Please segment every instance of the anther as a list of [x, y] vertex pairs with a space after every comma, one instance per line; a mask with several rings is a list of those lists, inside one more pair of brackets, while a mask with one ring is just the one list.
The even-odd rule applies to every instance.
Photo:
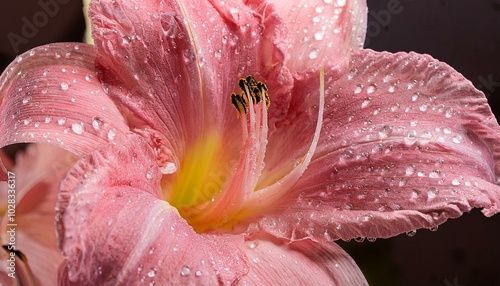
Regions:
[[267, 108], [269, 108], [270, 104], [270, 99], [268, 94], [268, 90], [267, 86], [263, 83], [254, 79], [253, 76], [250, 75], [245, 78], [241, 78], [238, 83], [241, 90], [241, 94], [231, 93], [231, 101], [232, 103], [240, 114], [244, 112], [246, 115], [248, 104], [257, 104], [264, 100]]

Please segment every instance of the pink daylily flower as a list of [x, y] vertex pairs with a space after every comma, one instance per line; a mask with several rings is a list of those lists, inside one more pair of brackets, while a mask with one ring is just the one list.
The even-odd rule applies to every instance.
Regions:
[[219, 284], [264, 285], [306, 284], [311, 285], [364, 285], [368, 284], [352, 259], [333, 240], [359, 237], [388, 237], [420, 228], [432, 228], [477, 206], [489, 217], [499, 211], [500, 189], [495, 180], [500, 169], [499, 150], [500, 129], [482, 93], [450, 67], [428, 56], [411, 53], [382, 53], [361, 49], [366, 21], [365, 1], [322, 1], [313, 5], [307, 1], [133, 1], [104, 0], [91, 2], [90, 13], [95, 44], [53, 44], [37, 48], [19, 57], [1, 77], [1, 146], [19, 142], [46, 142], [82, 156], [61, 183], [56, 214], [58, 244], [66, 259], [58, 274], [62, 285]]
[[[3, 244], [7, 249], [0, 250], [2, 259], [2, 267], [0, 271], [0, 285], [57, 285], [57, 271], [64, 259], [59, 250], [56, 243], [56, 234], [54, 222], [55, 212], [55, 205], [59, 190], [59, 183], [75, 160], [74, 156], [65, 150], [44, 144], [29, 145], [26, 151], [18, 153], [15, 165], [8, 161], [8, 157], [2, 156], [4, 162], [8, 162], [7, 167], [10, 172], [14, 174], [10, 183], [15, 190], [15, 200], [11, 197], [7, 200], [7, 190], [11, 188], [3, 181], [0, 185], [0, 191], [2, 195], [0, 202], [0, 238]], [[17, 256], [14, 269], [16, 279], [12, 279], [12, 265], [6, 263], [10, 254], [13, 250], [22, 252], [28, 259], [27, 263]], [[8, 204], [14, 201], [16, 206], [13, 221], [9, 220]], [[12, 224], [15, 224], [15, 240], [11, 241]], [[13, 283], [17, 280], [19, 284]]]

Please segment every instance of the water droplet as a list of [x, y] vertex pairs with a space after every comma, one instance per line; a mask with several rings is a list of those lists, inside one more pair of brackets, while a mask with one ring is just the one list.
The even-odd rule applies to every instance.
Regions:
[[380, 130], [378, 134], [381, 139], [385, 139], [392, 135], [392, 126], [384, 125]]
[[451, 140], [455, 143], [458, 144], [462, 142], [462, 136], [458, 135], [456, 136]]
[[125, 44], [129, 44], [131, 42], [131, 38], [128, 36], [124, 36], [122, 39], [122, 43]]
[[418, 191], [415, 189], [413, 189], [411, 193], [411, 197], [412, 199], [416, 199], [418, 196]]
[[362, 102], [361, 107], [364, 108], [368, 106], [371, 100], [371, 98], [367, 97], [369, 98], [367, 98]]
[[376, 240], [376, 238], [374, 237], [369, 237], [368, 236], [367, 241], [371, 242], [375, 242]]
[[156, 276], [157, 272], [157, 269], [156, 268], [152, 268], [148, 273], [147, 276], [151, 278]]
[[143, 269], [143, 264], [139, 264], [138, 268], [137, 269], [137, 273], [140, 273]]
[[109, 129], [108, 134], [107, 136], [109, 140], [114, 140], [116, 136], [116, 130], [114, 128], [110, 128], [112, 129]]
[[102, 125], [103, 125], [103, 121], [102, 118], [98, 117], [93, 117], [92, 120], [92, 125], [95, 130], [99, 130]]
[[407, 144], [411, 144], [415, 142], [416, 142], [417, 136], [417, 132], [414, 130], [410, 130], [407, 134], [407, 135], [404, 139]]
[[195, 276], [199, 277], [202, 276], [202, 271], [198, 270], [195, 272]]
[[62, 119], [61, 117], [58, 121], [58, 124], [61, 125], [65, 124], [66, 120], [66, 119], [64, 116]]
[[249, 244], [249, 248], [251, 249], [255, 249], [258, 245], [258, 242], [257, 241], [253, 241]]
[[435, 171], [432, 171], [429, 173], [429, 177], [432, 178], [437, 178], [439, 177], [439, 173], [441, 173], [437, 170], [433, 170]]
[[317, 49], [313, 49], [309, 54], [309, 58], [312, 59], [314, 59], [318, 57], [319, 55], [319, 50]]
[[428, 198], [431, 199], [435, 198], [437, 196], [438, 192], [437, 188], [433, 187], [430, 187], [427, 192]]
[[222, 56], [222, 51], [223, 50], [219, 49], [215, 51], [214, 55], [217, 60], [220, 60]]
[[416, 236], [415, 235], [417, 231], [415, 230], [410, 231], [406, 232], [406, 235], [410, 237]]
[[452, 108], [448, 108], [445, 113], [445, 117], [447, 118], [451, 118], [453, 116], [454, 110]]
[[22, 101], [23, 104], [27, 104], [28, 103], [32, 100], [32, 97], [30, 96], [26, 96], [28, 97], [25, 97]]
[[371, 93], [375, 92], [375, 91], [377, 88], [378, 87], [374, 84], [370, 84], [367, 88], [367, 94], [371, 94]]
[[260, 262], [260, 258], [258, 257], [256, 257], [251, 260], [255, 263], [259, 263]]
[[456, 186], [460, 185], [460, 181], [457, 179], [453, 179], [451, 183], [452, 183], [452, 185]]
[[419, 96], [418, 93], [414, 94], [412, 97], [412, 101], [416, 101], [417, 100]]
[[364, 87], [360, 84], [358, 84], [355, 89], [354, 92], [356, 94], [358, 94], [362, 92], [363, 88]]
[[171, 174], [175, 172], [176, 172], [177, 168], [175, 164], [176, 163], [168, 162], [165, 166], [160, 168], [160, 169], [163, 174]]
[[431, 228], [430, 227], [430, 231], [433, 231], [434, 232], [438, 230], [438, 226], [437, 225], [435, 226]]
[[189, 276], [191, 273], [191, 271], [189, 267], [185, 266], [183, 266], [181, 270], [181, 275], [184, 276]]
[[84, 123], [80, 122], [74, 122], [71, 127], [73, 132], [80, 135], [81, 134], [83, 134], [84, 128]]
[[323, 39], [324, 37], [325, 32], [323, 31], [319, 31], [314, 34], [314, 38], [319, 41]]
[[146, 178], [148, 179], [152, 179], [153, 177], [153, 170], [149, 170], [146, 174]]
[[361, 242], [360, 243], [364, 241], [366, 239], [363, 237], [357, 237], [353, 239], [357, 242]]
[[61, 89], [65, 91], [69, 89], [69, 85], [67, 83], [63, 82], [62, 84], [61, 82]]

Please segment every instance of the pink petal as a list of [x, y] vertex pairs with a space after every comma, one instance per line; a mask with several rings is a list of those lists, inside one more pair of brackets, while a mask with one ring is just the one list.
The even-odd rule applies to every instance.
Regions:
[[[171, 1], [161, 4], [156, 1], [143, 1], [139, 3], [107, 0], [93, 1], [90, 8], [98, 57], [100, 76], [111, 96], [127, 115], [128, 123], [138, 132], [151, 133], [157, 130], [160, 143], [173, 153], [175, 163], [179, 165], [186, 148], [208, 130], [221, 130], [229, 140], [227, 144], [237, 144], [240, 136], [234, 110], [230, 103], [229, 94], [237, 89], [238, 78], [251, 74], [268, 85], [271, 95], [272, 106], [270, 110], [271, 118], [279, 119], [288, 106], [293, 79], [290, 70], [284, 64], [287, 57], [288, 43], [298, 41], [296, 33], [298, 22], [290, 22], [290, 28], [286, 26], [288, 20], [298, 15], [289, 15], [283, 11], [278, 12], [265, 1], [225, 1], [223, 5], [217, 1]], [[363, 4], [350, 4], [344, 8], [339, 21], [352, 27], [354, 21], [351, 17], [365, 17]], [[350, 49], [351, 38], [357, 38], [349, 32], [341, 35], [350, 39], [330, 39], [327, 43], [340, 45], [343, 55]], [[331, 64], [339, 58], [335, 52], [330, 59]], [[336, 12], [331, 8], [324, 8], [330, 14]], [[233, 145], [226, 149], [235, 149]], [[345, 12], [352, 8], [352, 13]]]
[[140, 283], [191, 285], [224, 285], [228, 284], [257, 285], [285, 285], [287, 281], [291, 283], [303, 282], [309, 285], [366, 285], [364, 278], [352, 259], [335, 244], [321, 244], [310, 241], [304, 241], [288, 244], [278, 239], [257, 234], [252, 240], [245, 241], [244, 235], [216, 235], [198, 234], [179, 216], [176, 210], [157, 197], [161, 174], [153, 159], [154, 154], [143, 138], [129, 135], [130, 141], [122, 147], [111, 145], [78, 162], [61, 186], [62, 191], [58, 208], [59, 216], [58, 224], [61, 247], [67, 259], [59, 271], [60, 285], [92, 285], [96, 283], [118, 285], [134, 285]]
[[241, 280], [241, 285], [368, 285], [363, 275], [351, 257], [346, 253], [335, 243], [326, 243], [322, 244], [313, 242], [309, 240], [298, 241], [290, 243], [285, 243], [277, 239], [262, 239], [246, 241], [244, 249], [250, 261], [250, 272]]
[[285, 1], [269, 0], [275, 7], [279, 15], [285, 22], [289, 37], [286, 42], [280, 43], [287, 52], [287, 66], [292, 71], [300, 71], [315, 67], [327, 65], [334, 66], [348, 66], [349, 55], [352, 48], [362, 48], [366, 30], [367, 7], [365, 1], [349, 1], [341, 0], [318, 2], [303, 0], [297, 0]]
[[[91, 18], [94, 29], [93, 33], [98, 53], [97, 62], [100, 68], [100, 77], [108, 89], [111, 97], [120, 103], [122, 108], [131, 114], [129, 124], [133, 127], [140, 129], [148, 127], [158, 131], [162, 134], [161, 142], [177, 156], [182, 158], [184, 148], [198, 138], [204, 129], [222, 129], [239, 131], [234, 109], [230, 103], [230, 93], [235, 90], [238, 78], [258, 71], [256, 41], [251, 35], [258, 23], [256, 17], [240, 2], [229, 2], [226, 6], [208, 1], [144, 1], [137, 3], [130, 1], [108, 1], [102, 0], [93, 2], [90, 7]], [[226, 10], [235, 5], [240, 12], [237, 25], [231, 15], [219, 14], [218, 9]], [[245, 25], [250, 25], [250, 30], [244, 31]]]
[[[67, 278], [73, 283], [80, 285], [95, 285], [95, 283], [118, 285], [129, 285], [155, 282], [158, 286], [166, 283], [184, 285], [191, 284], [212, 285], [234, 283], [248, 271], [246, 259], [243, 252], [233, 245], [242, 242], [242, 237], [215, 236], [198, 234], [180, 217], [175, 209], [159, 198], [161, 173], [154, 160], [154, 155], [150, 147], [139, 136], [130, 136], [130, 141], [122, 146], [110, 145], [101, 152], [97, 152], [78, 163], [61, 186], [58, 225], [61, 249], [67, 257]], [[61, 278], [66, 276], [62, 268]]]
[[109, 141], [118, 135], [128, 130], [122, 117], [112, 102], [106, 95], [96, 77], [94, 69], [94, 59], [95, 55], [92, 47], [85, 44], [52, 44], [36, 48], [18, 57], [6, 70], [0, 78], [0, 86], [2, 102], [0, 108], [0, 118], [3, 123], [0, 127], [0, 146], [23, 142], [41, 142], [53, 144], [79, 155], [89, 152], [98, 146]]
[[[426, 55], [400, 53], [396, 54], [382, 53], [365, 50], [355, 53], [351, 66], [351, 71], [338, 80], [331, 81], [328, 90], [322, 138], [312, 163], [295, 188], [289, 191], [290, 200], [300, 194], [297, 202], [290, 207], [277, 209], [278, 214], [266, 217], [260, 224], [261, 228], [278, 236], [295, 239], [310, 237], [320, 240], [345, 239], [356, 237], [387, 237], [421, 228], [432, 228], [450, 218], [455, 218], [475, 207], [482, 208], [485, 215], [490, 216], [500, 211], [500, 189], [496, 183], [496, 175], [500, 169], [499, 153], [500, 130], [483, 94], [475, 89], [469, 81], [445, 64], [437, 61]], [[313, 124], [304, 116], [300, 122], [309, 122], [309, 126]]]
[[[54, 226], [55, 213], [54, 208], [58, 193], [60, 181], [74, 161], [68, 152], [49, 145], [38, 144], [28, 146], [26, 151], [17, 156], [15, 168], [9, 170], [15, 174], [17, 202], [16, 209], [16, 249], [22, 251], [27, 258], [32, 274], [37, 281], [52, 285], [57, 285], [57, 270], [63, 259], [57, 247]], [[5, 218], [2, 224], [3, 230], [0, 234], [5, 245], [9, 238], [5, 230], [9, 229], [8, 222]], [[1, 193], [8, 193], [2, 188]]]

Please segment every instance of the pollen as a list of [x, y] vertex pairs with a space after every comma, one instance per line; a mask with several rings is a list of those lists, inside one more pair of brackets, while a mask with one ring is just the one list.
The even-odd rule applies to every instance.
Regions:
[[268, 109], [270, 105], [270, 99], [268, 93], [268, 88], [264, 83], [260, 81], [256, 81], [253, 76], [250, 75], [245, 78], [241, 78], [239, 81], [239, 86], [241, 90], [240, 94], [232, 93], [231, 96], [231, 101], [233, 105], [236, 109], [238, 113], [242, 114], [242, 113], [246, 114], [249, 104], [258, 104], [263, 101]]

